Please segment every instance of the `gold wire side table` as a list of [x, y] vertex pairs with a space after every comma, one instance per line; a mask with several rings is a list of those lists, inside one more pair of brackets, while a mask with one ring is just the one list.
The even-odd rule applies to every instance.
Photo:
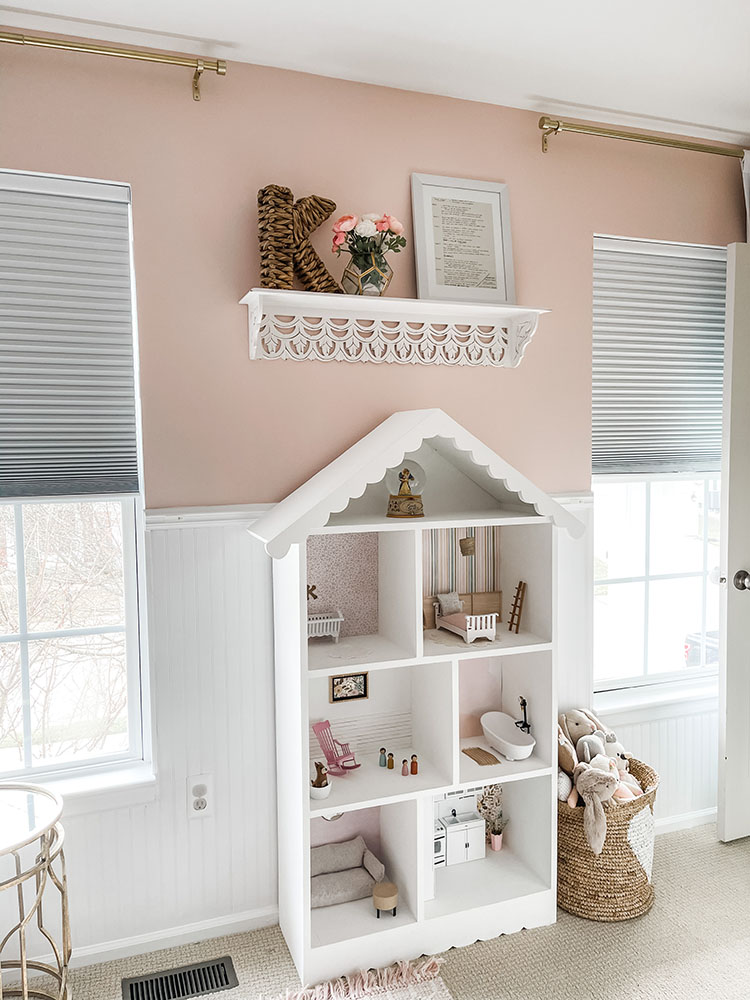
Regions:
[[[5, 917], [11, 891], [15, 890], [17, 918], [8, 931], [0, 926], [0, 989], [0, 1000], [19, 998], [23, 1000], [69, 1000], [68, 971], [71, 952], [66, 873], [63, 848], [64, 832], [60, 820], [64, 804], [58, 795], [39, 786], [15, 783], [0, 783], [0, 913]], [[58, 941], [45, 920], [44, 906], [50, 896], [59, 910], [53, 921]], [[51, 963], [29, 956], [30, 950], [32, 955], [53, 954]]]

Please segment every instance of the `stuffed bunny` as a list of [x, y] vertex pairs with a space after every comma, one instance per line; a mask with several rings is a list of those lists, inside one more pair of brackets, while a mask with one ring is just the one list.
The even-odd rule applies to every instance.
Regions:
[[576, 745], [576, 752], [579, 761], [590, 763], [593, 758], [598, 755], [607, 756], [605, 746], [605, 734], [601, 729], [594, 732], [580, 737]]
[[608, 732], [605, 739], [605, 752], [609, 759], [615, 762], [620, 780], [620, 786], [615, 797], [622, 801], [626, 801], [642, 795], [642, 789], [636, 778], [629, 773], [629, 756], [626, 752], [624, 746], [618, 742], [614, 733]]
[[614, 732], [608, 732], [605, 737], [605, 752], [607, 756], [615, 760], [618, 770], [628, 770], [628, 756], [623, 745], [618, 741]]
[[560, 714], [558, 718], [559, 726], [575, 748], [581, 736], [592, 734], [597, 731], [607, 732], [608, 731], [590, 711], [574, 709]]
[[558, 724], [558, 764], [561, 769], [572, 778], [575, 767], [578, 763], [578, 758], [576, 754], [575, 747], [564, 733], [561, 727]]
[[576, 788], [584, 803], [584, 832], [588, 843], [593, 853], [597, 855], [601, 854], [606, 837], [607, 823], [603, 803], [611, 799], [618, 787], [618, 778], [610, 771], [605, 771], [581, 761], [576, 767], [574, 777]]

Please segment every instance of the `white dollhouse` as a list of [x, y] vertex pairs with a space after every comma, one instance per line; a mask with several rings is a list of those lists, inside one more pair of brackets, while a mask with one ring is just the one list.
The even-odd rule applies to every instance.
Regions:
[[[578, 521], [439, 409], [397, 412], [256, 522], [251, 530], [274, 559], [280, 924], [303, 983], [308, 984], [363, 968], [376, 967], [556, 920], [556, 714], [554, 569], [557, 531], [582, 532]], [[423, 541], [431, 530], [489, 528], [498, 540], [496, 594], [475, 594], [475, 610], [494, 614], [492, 602], [504, 600], [494, 637], [466, 643], [463, 636], [434, 628], [433, 595], [424, 593]], [[310, 849], [323, 842], [341, 842], [360, 834], [399, 889], [398, 913], [377, 919], [371, 898], [311, 908]], [[464, 863], [435, 865], [437, 803], [502, 784], [503, 812], [509, 821], [500, 852], [482, 848], [481, 833], [466, 837]], [[526, 699], [535, 746], [525, 759], [511, 761], [491, 749], [475, 719], [496, 710], [520, 719], [519, 699]], [[423, 518], [388, 519], [385, 473], [411, 458], [427, 472]], [[349, 745], [360, 766], [332, 779], [330, 794], [323, 801], [309, 795], [315, 760], [324, 760], [311, 726], [327, 719], [334, 738]], [[338, 640], [308, 634], [308, 586], [313, 584], [334, 601], [356, 598], [368, 616], [345, 610]], [[331, 678], [368, 672], [367, 697], [334, 702]], [[507, 605], [519, 579], [528, 584], [520, 632], [507, 631]], [[337, 553], [328, 583], [308, 579], [308, 553], [323, 574], [327, 551]], [[496, 762], [482, 765], [461, 751], [467, 748], [489, 750]], [[418, 774], [402, 775], [400, 764], [418, 755]], [[396, 768], [380, 767], [380, 747], [394, 753]], [[357, 554], [367, 538], [368, 566]]]

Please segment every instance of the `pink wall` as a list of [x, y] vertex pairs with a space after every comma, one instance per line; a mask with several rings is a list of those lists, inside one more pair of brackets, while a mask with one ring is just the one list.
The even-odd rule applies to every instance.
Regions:
[[474, 659], [461, 661], [459, 675], [459, 701], [460, 705], [459, 724], [459, 738], [482, 736], [481, 715], [488, 711], [502, 709], [499, 679], [493, 675], [490, 668], [498, 662], [488, 659]]
[[380, 807], [373, 807], [365, 809], [355, 810], [341, 814], [340, 819], [333, 821], [327, 821], [319, 817], [312, 818], [310, 822], [310, 846], [314, 847], [329, 843], [339, 843], [352, 839], [358, 835], [362, 836], [368, 847], [379, 858], [381, 853]]
[[[0, 166], [128, 181], [133, 188], [147, 502], [150, 507], [276, 501], [289, 492], [397, 408], [440, 406], [545, 489], [562, 491], [589, 487], [591, 238], [594, 232], [719, 244], [744, 239], [739, 168], [733, 159], [568, 135], [553, 140], [551, 153], [543, 157], [534, 113], [344, 82], [233, 63], [225, 80], [205, 74], [202, 103], [192, 102], [189, 70], [3, 46]], [[290, 186], [296, 194], [317, 193], [334, 198], [342, 211], [389, 211], [410, 224], [411, 171], [507, 181], [510, 191], [518, 302], [552, 308], [517, 370], [248, 361], [246, 310], [236, 302], [258, 279], [256, 189], [272, 181]], [[415, 294], [411, 252], [395, 257], [394, 296]], [[316, 240], [338, 275], [344, 263], [327, 255], [328, 234]]]

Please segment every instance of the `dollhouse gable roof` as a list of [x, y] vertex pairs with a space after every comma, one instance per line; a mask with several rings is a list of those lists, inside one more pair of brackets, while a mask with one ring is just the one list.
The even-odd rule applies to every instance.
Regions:
[[[549, 517], [555, 525], [566, 528], [573, 537], [580, 537], [584, 529], [583, 524], [439, 408], [396, 412], [256, 521], [249, 530], [251, 534], [261, 540], [272, 558], [282, 558], [293, 544], [298, 544], [324, 527], [332, 516], [363, 499], [371, 485], [381, 483], [387, 471], [399, 465], [407, 454], [426, 466], [428, 477], [424, 498], [427, 517], [414, 524], [427, 527], [446, 489], [433, 483], [434, 495], [430, 493], [431, 470], [425, 460], [425, 454], [436, 465], [438, 482], [445, 484], [462, 476], [473, 496], [482, 495], [500, 515], [503, 511]], [[381, 515], [368, 519], [374, 523], [384, 520], [388, 492], [382, 486]], [[463, 509], [450, 512], [459, 516]], [[467, 520], [473, 516], [468, 508]]]

